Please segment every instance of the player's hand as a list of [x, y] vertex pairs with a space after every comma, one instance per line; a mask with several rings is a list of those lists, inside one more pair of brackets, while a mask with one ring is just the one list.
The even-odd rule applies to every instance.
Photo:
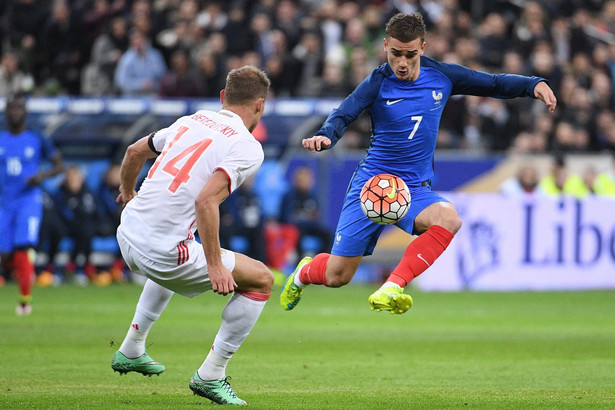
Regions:
[[314, 136], [310, 138], [302, 139], [302, 146], [306, 149], [313, 152], [320, 151], [327, 148], [331, 145], [331, 141], [328, 137], [317, 135], [319, 136]]
[[222, 265], [220, 266], [208, 266], [208, 271], [209, 277], [212, 287], [213, 292], [223, 295], [226, 295], [233, 292], [238, 286], [235, 281], [233, 277], [231, 272]]
[[28, 185], [33, 186], [37, 186], [41, 184], [43, 180], [43, 177], [38, 174], [36, 174], [28, 179], [26, 182]]
[[534, 89], [534, 93], [535, 97], [541, 100], [545, 103], [551, 113], [554, 111], [557, 104], [557, 100], [553, 92], [546, 82], [542, 81], [536, 85]]
[[116, 199], [116, 203], [122, 203], [122, 204], [123, 209], [131, 199], [132, 200], [136, 195], [137, 197], [137, 192], [134, 190], [124, 192], [120, 187], [120, 192]]

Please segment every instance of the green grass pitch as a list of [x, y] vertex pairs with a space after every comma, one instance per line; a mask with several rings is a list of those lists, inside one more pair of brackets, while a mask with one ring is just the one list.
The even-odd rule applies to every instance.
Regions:
[[[252, 408], [267, 409], [422, 409], [474, 408], [491, 409], [578, 409], [615, 408], [615, 291], [532, 293], [413, 293], [415, 306], [404, 315], [371, 312], [366, 301], [374, 286], [352, 285], [340, 289], [308, 288], [300, 305], [290, 313], [279, 308], [277, 288], [253, 331], [226, 369], [234, 389]], [[148, 352], [168, 368], [161, 376], [148, 378], [132, 372], [122, 377], [110, 369], [110, 360], [128, 328], [141, 289], [135, 285], [114, 285], [107, 288], [64, 286], [34, 289], [34, 313], [27, 317], [15, 317], [14, 310], [18, 291], [13, 283], [0, 289], [0, 409], [49, 408], [187, 408], [215, 406], [207, 400], [191, 394], [187, 381], [202, 362], [214, 338], [226, 298], [209, 292], [192, 300], [176, 295], [148, 337]]]

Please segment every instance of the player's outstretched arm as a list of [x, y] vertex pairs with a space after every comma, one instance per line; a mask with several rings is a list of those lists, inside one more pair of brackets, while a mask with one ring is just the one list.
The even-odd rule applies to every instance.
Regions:
[[553, 92], [546, 82], [542, 81], [536, 85], [534, 89], [534, 93], [535, 97], [541, 100], [545, 103], [548, 108], [550, 112], [554, 112], [555, 108], [557, 104], [557, 100]]
[[303, 147], [308, 150], [313, 152], [322, 150], [328, 148], [331, 144], [331, 140], [327, 137], [321, 135], [317, 135], [310, 138], [303, 139], [302, 142]]

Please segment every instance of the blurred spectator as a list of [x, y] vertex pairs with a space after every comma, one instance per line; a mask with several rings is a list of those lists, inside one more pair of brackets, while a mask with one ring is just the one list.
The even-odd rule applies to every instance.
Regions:
[[538, 1], [526, 1], [523, 5], [523, 9], [520, 17], [516, 20], [513, 32], [513, 37], [517, 43], [517, 47], [522, 55], [528, 56], [535, 47], [538, 42], [547, 40], [551, 37], [546, 28], [547, 19], [543, 8]]
[[0, 95], [4, 95], [24, 93], [32, 91], [34, 85], [34, 81], [31, 75], [23, 72], [19, 68], [19, 63], [17, 55], [14, 53], [9, 51], [4, 53], [0, 62]]
[[510, 40], [508, 33], [507, 23], [503, 15], [496, 13], [490, 13], [483, 21], [479, 28], [480, 56], [480, 62], [487, 67], [491, 69], [496, 69], [500, 66], [504, 57], [504, 53], [507, 51]]
[[55, 0], [51, 12], [42, 30], [42, 42], [46, 57], [45, 67], [49, 70], [46, 87], [50, 93], [66, 93], [75, 95], [80, 93], [81, 83], [81, 70], [85, 62], [85, 55], [86, 51], [83, 33], [83, 27], [79, 16], [75, 16], [68, 4], [61, 0]]
[[206, 51], [202, 51], [198, 58], [197, 74], [201, 80], [203, 94], [201, 95], [204, 97], [215, 98], [219, 97], [220, 92], [224, 87], [225, 78], [220, 73], [219, 67], [220, 63], [216, 54]]
[[194, 72], [190, 68], [190, 64], [187, 53], [184, 50], [180, 49], [174, 52], [171, 58], [171, 65], [170, 70], [163, 75], [160, 81], [159, 95], [163, 97], [195, 97], [202, 96], [205, 91], [201, 78]]
[[299, 42], [302, 32], [302, 28], [300, 20], [300, 12], [298, 6], [295, 1], [287, 0], [280, 0], [277, 5], [275, 12], [274, 23], [274, 27], [284, 32], [290, 49], [294, 48]]
[[596, 168], [592, 165], [590, 165], [584, 170], [583, 177], [583, 181], [588, 191], [587, 193], [590, 194], [609, 197], [615, 197], [615, 162], [612, 162], [610, 170], [602, 172], [597, 172]]
[[13, 50], [19, 53], [19, 57], [23, 64], [24, 71], [33, 75], [36, 83], [40, 83], [42, 78], [41, 70], [44, 66], [44, 62], [43, 53], [44, 47], [41, 43], [41, 39], [42, 33], [41, 29], [44, 25], [50, 10], [50, 5], [48, 1], [38, 0], [18, 0], [9, 3], [6, 8], [6, 14], [2, 20], [6, 25], [6, 37], [8, 49]]
[[[280, 222], [284, 224], [290, 224], [297, 227], [300, 235], [299, 246], [299, 255], [305, 255], [311, 253], [315, 254], [328, 251], [332, 245], [332, 234], [330, 230], [322, 224], [319, 207], [319, 202], [313, 191], [315, 180], [311, 168], [304, 166], [297, 168], [293, 175], [292, 187], [284, 194], [281, 202], [280, 217]], [[315, 237], [318, 241], [318, 247], [315, 249], [304, 249], [305, 244], [304, 239], [307, 237]]]
[[232, 55], [239, 55], [253, 49], [254, 43], [254, 37], [250, 29], [250, 25], [246, 11], [241, 5], [234, 5], [229, 12], [229, 20], [222, 32], [227, 38], [234, 39], [228, 45], [227, 52]]
[[272, 31], [272, 37], [274, 48], [274, 53], [265, 63], [265, 68], [269, 76], [272, 83], [270, 89], [273, 94], [278, 97], [288, 97], [296, 95], [296, 89], [299, 79], [297, 75], [301, 67], [301, 63], [292, 54], [288, 52], [287, 40], [284, 32], [276, 29]]
[[264, 224], [261, 201], [258, 195], [253, 191], [254, 177], [247, 180], [221, 204], [221, 224], [224, 228], [220, 230], [222, 248], [233, 249], [232, 244], [233, 237], [243, 238], [247, 244], [247, 248], [241, 252], [252, 258], [263, 261], [265, 260], [265, 255]]
[[301, 67], [297, 92], [298, 96], [303, 97], [313, 97], [317, 96], [319, 89], [319, 79], [322, 73], [323, 63], [323, 57], [322, 46], [318, 34], [314, 32], [307, 32], [302, 36], [299, 44], [292, 51], [293, 56], [301, 63]]
[[128, 42], [126, 20], [122, 17], [116, 17], [110, 21], [109, 31], [102, 34], [95, 39], [89, 64], [84, 69], [82, 75], [82, 94], [87, 95], [101, 96], [114, 93], [113, 78], [115, 70], [121, 56], [128, 49]]
[[267, 61], [271, 56], [275, 54], [275, 46], [273, 38], [271, 17], [265, 13], [259, 12], [253, 16], [250, 26], [254, 37], [254, 45], [253, 50], [257, 52], [262, 61]]
[[577, 198], [581, 198], [587, 195], [587, 189], [585, 186], [581, 177], [575, 174], [570, 174], [566, 167], [563, 157], [558, 155], [554, 158], [551, 171], [540, 180], [539, 185], [540, 189], [545, 195], [558, 197], [564, 195], [572, 196]]
[[92, 47], [96, 39], [107, 31], [111, 19], [120, 15], [126, 6], [126, 0], [93, 0], [89, 2], [91, 7], [83, 13], [82, 23], [85, 30], [86, 35], [84, 40], [88, 48]]
[[598, 113], [597, 119], [597, 143], [600, 148], [609, 150], [615, 154], [615, 114], [610, 110], [603, 110]]
[[[111, 163], [103, 175], [103, 179], [96, 196], [98, 221], [96, 234], [102, 237], [115, 237], [118, 226], [119, 226], [122, 208], [122, 204], [115, 201], [119, 194], [120, 180], [120, 164]], [[114, 256], [114, 260], [109, 270], [113, 280], [117, 282], [123, 282], [125, 279], [124, 275], [125, 265], [118, 247]]]
[[508, 196], [518, 196], [522, 194], [539, 194], [543, 192], [539, 186], [539, 177], [537, 168], [533, 165], [529, 163], [520, 166], [515, 176], [504, 181], [499, 188], [500, 192]]
[[63, 220], [68, 236], [73, 243], [69, 261], [65, 267], [65, 273], [78, 280], [74, 275], [85, 275], [92, 281], [97, 273], [96, 268], [90, 261], [92, 250], [91, 246], [93, 238], [97, 230], [97, 204], [94, 196], [85, 185], [83, 173], [78, 166], [72, 165], [65, 172], [65, 178], [60, 187], [54, 196], [55, 205]]
[[47, 192], [43, 190], [43, 215], [40, 228], [39, 237], [39, 246], [36, 251], [46, 253], [46, 263], [43, 269], [41, 270], [40, 275], [54, 275], [58, 274], [57, 270], [56, 259], [61, 241], [67, 234], [66, 228], [56, 206], [52, 196]]
[[589, 136], [586, 130], [566, 121], [562, 121], [556, 126], [552, 148], [555, 151], [585, 151], [589, 145]]
[[119, 194], [120, 178], [120, 164], [112, 163], [107, 169], [103, 175], [102, 182], [97, 193], [96, 199], [98, 215], [98, 225], [97, 234], [101, 236], [114, 236], [119, 225], [122, 206], [115, 201]]
[[118, 63], [115, 73], [115, 84], [122, 94], [127, 95], [156, 95], [158, 81], [162, 78], [167, 69], [161, 53], [156, 49], [152, 47], [143, 33], [139, 31], [132, 31], [130, 38], [130, 47], [121, 57]]
[[320, 82], [320, 90], [318, 94], [322, 98], [332, 97], [343, 98], [349, 94], [353, 89], [346, 76], [342, 65], [335, 62], [327, 62], [324, 66], [322, 79]]

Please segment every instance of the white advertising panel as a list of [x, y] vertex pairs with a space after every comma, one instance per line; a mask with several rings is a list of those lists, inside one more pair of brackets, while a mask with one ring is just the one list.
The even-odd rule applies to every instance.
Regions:
[[463, 225], [449, 247], [427, 272], [417, 278], [414, 283], [422, 289], [447, 291], [462, 290], [558, 290], [615, 288], [615, 200], [606, 198], [590, 198], [579, 201], [571, 198], [554, 199], [532, 196], [510, 198], [497, 194], [458, 194], [446, 193], [446, 197], [454, 203], [463, 221]]

